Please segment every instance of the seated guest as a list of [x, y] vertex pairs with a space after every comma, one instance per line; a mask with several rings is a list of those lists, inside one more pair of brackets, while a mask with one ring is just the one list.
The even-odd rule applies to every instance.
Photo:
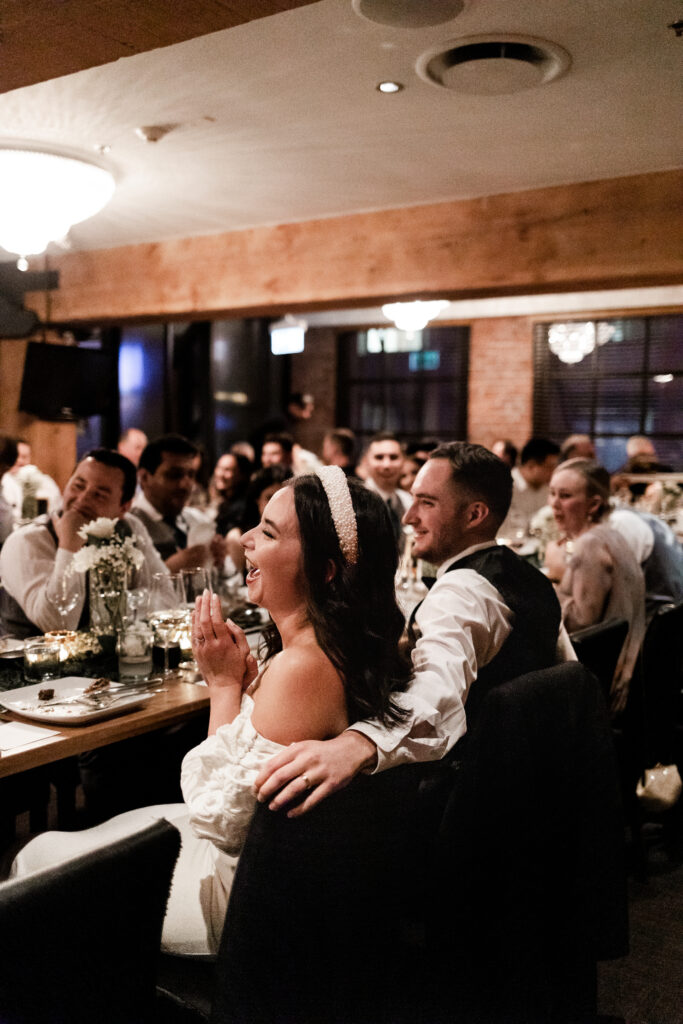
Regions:
[[[0, 435], [0, 478], [11, 469], [17, 458], [17, 445], [13, 438], [6, 435]], [[13, 529], [15, 520], [13, 511], [0, 490], [0, 547]]]
[[389, 432], [381, 432], [371, 438], [366, 455], [367, 476], [365, 480], [365, 486], [379, 494], [388, 507], [399, 549], [403, 549], [404, 537], [401, 524], [402, 517], [410, 502], [410, 494], [400, 488], [399, 483], [403, 469], [404, 455], [402, 447], [395, 435]]
[[271, 498], [292, 476], [291, 468], [281, 465], [275, 464], [254, 473], [249, 482], [245, 496], [245, 506], [241, 522], [229, 531], [226, 537], [228, 554], [237, 572], [242, 572], [245, 567], [244, 549], [241, 543], [242, 535], [256, 526], [260, 521], [266, 505]]
[[549, 481], [558, 462], [559, 446], [552, 441], [541, 438], [532, 438], [523, 446], [519, 466], [512, 469], [513, 491], [509, 512], [500, 529], [500, 538], [522, 541], [529, 536], [531, 519], [547, 502]]
[[[141, 455], [138, 472], [140, 492], [135, 496], [130, 513], [137, 517], [148, 531], [156, 548], [170, 571], [176, 572], [186, 568], [193, 568], [211, 561], [218, 567], [223, 565], [226, 553], [225, 539], [214, 532], [210, 517], [200, 510], [187, 506], [195, 484], [200, 458], [199, 449], [187, 439], [179, 435], [168, 434], [156, 439], [148, 444]], [[194, 542], [192, 533], [201, 535], [201, 542]]]
[[575, 458], [596, 459], [596, 454], [595, 447], [592, 440], [588, 434], [572, 434], [565, 438], [560, 447], [560, 463]]
[[425, 463], [425, 460], [415, 455], [405, 457], [402, 467], [402, 473], [399, 482], [400, 488], [405, 491], [409, 492], [419, 471]]
[[2, 494], [6, 502], [13, 510], [15, 521], [33, 517], [36, 513], [26, 513], [23, 508], [24, 498], [24, 490], [23, 477], [30, 472], [37, 501], [42, 503], [43, 508], [38, 508], [38, 512], [56, 512], [61, 506], [62, 495], [55, 481], [33, 464], [31, 445], [23, 438], [16, 438], [17, 456], [13, 465], [2, 475]]
[[[672, 467], [659, 461], [654, 445], [650, 439], [644, 436], [635, 435], [627, 439], [626, 446], [626, 452], [627, 458], [626, 462], [617, 472], [617, 474], [652, 474], [668, 472], [672, 472]], [[647, 488], [647, 482], [640, 483], [633, 481], [626, 484], [630, 492], [632, 499], [638, 498], [644, 494]]]
[[[88, 624], [81, 621], [86, 613], [86, 582], [84, 573], [68, 571], [74, 555], [85, 543], [78, 531], [88, 523], [100, 517], [124, 519], [145, 559], [134, 582], [135, 586], [150, 586], [154, 573], [166, 571], [145, 528], [129, 511], [135, 488], [135, 468], [130, 461], [118, 453], [107, 449], [94, 449], [79, 462], [64, 490], [63, 511], [40, 517], [8, 536], [0, 554], [0, 575], [2, 582], [0, 593], [0, 611], [3, 629], [15, 636], [24, 637], [62, 628], [74, 629]], [[64, 578], [77, 596], [75, 607], [64, 618], [57, 608], [56, 595]]]
[[609, 526], [623, 536], [642, 569], [645, 581], [646, 609], [647, 614], [650, 618], [662, 604], [683, 602], [683, 547], [669, 526], [657, 516], [639, 509], [617, 508], [611, 512], [607, 521]]
[[[268, 610], [274, 624], [268, 640], [266, 667], [258, 676], [243, 632], [222, 618], [219, 598], [206, 593], [198, 602], [193, 618], [193, 651], [209, 688], [211, 707], [208, 738], [184, 758], [181, 781], [186, 804], [153, 807], [133, 811], [85, 833], [47, 833], [32, 841], [15, 859], [14, 874], [24, 874], [102, 845], [163, 815], [181, 830], [182, 848], [176, 867], [163, 930], [162, 948], [184, 955], [214, 954], [219, 946], [234, 869], [256, 805], [252, 784], [262, 764], [291, 743], [309, 738], [325, 739], [339, 734], [362, 715], [374, 715], [388, 727], [403, 716], [392, 695], [405, 688], [411, 669], [397, 651], [404, 620], [395, 601], [396, 552], [390, 521], [383, 503], [336, 467], [324, 467], [319, 474], [296, 478], [270, 498], [260, 525], [242, 538], [251, 568], [247, 578], [250, 599]], [[300, 796], [315, 783], [304, 774], [296, 781]]]
[[137, 428], [129, 428], [120, 435], [117, 447], [117, 450], [126, 457], [137, 467], [141, 456], [142, 452], [148, 443], [147, 435], [141, 430]]
[[627, 461], [618, 472], [625, 473], [648, 473], [671, 472], [673, 467], [660, 463], [653, 442], [647, 437], [635, 435], [627, 439], [626, 446]]
[[291, 814], [301, 814], [350, 781], [360, 770], [381, 770], [398, 764], [440, 759], [462, 738], [489, 688], [519, 675], [576, 657], [561, 622], [560, 608], [552, 586], [543, 574], [506, 547], [496, 544], [495, 535], [509, 507], [512, 485], [509, 467], [481, 445], [453, 442], [436, 448], [416, 477], [404, 522], [412, 526], [414, 555], [438, 566], [436, 581], [414, 614], [412, 655], [414, 678], [407, 691], [396, 698], [407, 714], [404, 721], [387, 730], [379, 722], [360, 720], [338, 737], [325, 742], [296, 743], [272, 760], [256, 780], [260, 799], [276, 810], [300, 795], [297, 779], [305, 772], [313, 784], [312, 792]]
[[629, 631], [616, 668], [611, 691], [611, 710], [616, 713], [622, 711], [626, 702], [630, 680], [645, 630], [645, 585], [642, 571], [624, 538], [603, 520], [609, 509], [610, 481], [608, 472], [593, 460], [576, 459], [559, 465], [550, 482], [550, 503], [560, 534], [559, 540], [548, 543], [544, 562], [550, 578], [555, 584], [565, 624], [569, 632], [601, 622], [624, 618], [629, 624]]
[[227, 452], [220, 456], [216, 463], [210, 486], [211, 504], [216, 516], [215, 520], [217, 533], [224, 536], [234, 527], [239, 525], [244, 515], [246, 503], [246, 493], [253, 468], [252, 463], [243, 455]]
[[324, 436], [322, 446], [322, 460], [325, 465], [339, 465], [347, 476], [355, 476], [355, 461], [356, 439], [355, 434], [348, 428], [339, 427], [327, 431]]
[[511, 468], [517, 464], [518, 451], [515, 445], [508, 439], [497, 439], [491, 446], [491, 451]]
[[263, 469], [273, 465], [282, 465], [291, 470], [293, 459], [292, 454], [294, 445], [294, 441], [290, 434], [283, 433], [272, 433], [265, 436], [261, 452], [261, 465]]

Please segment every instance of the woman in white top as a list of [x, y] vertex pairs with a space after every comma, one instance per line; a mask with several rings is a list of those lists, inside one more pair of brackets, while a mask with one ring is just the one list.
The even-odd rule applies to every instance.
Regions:
[[[297, 477], [270, 499], [259, 525], [242, 537], [249, 568], [247, 583], [250, 599], [268, 610], [274, 623], [266, 638], [265, 666], [258, 676], [244, 635], [231, 621], [223, 622], [219, 599], [207, 593], [198, 600], [193, 617], [193, 652], [211, 693], [209, 737], [185, 757], [182, 770], [183, 804], [138, 809], [83, 833], [46, 833], [30, 843], [17, 857], [13, 871], [24, 874], [104, 844], [163, 815], [180, 829], [183, 840], [164, 925], [162, 949], [185, 955], [214, 955], [220, 940], [234, 868], [256, 805], [252, 784], [264, 764], [290, 742], [333, 737], [361, 718], [377, 717], [388, 725], [402, 717], [390, 694], [406, 687], [411, 670], [397, 650], [404, 620], [395, 602], [394, 585], [397, 557], [392, 527], [383, 501], [360, 484], [348, 481], [340, 467], [323, 467], [317, 475]], [[298, 780], [302, 797], [316, 785], [316, 779], [302, 774]]]

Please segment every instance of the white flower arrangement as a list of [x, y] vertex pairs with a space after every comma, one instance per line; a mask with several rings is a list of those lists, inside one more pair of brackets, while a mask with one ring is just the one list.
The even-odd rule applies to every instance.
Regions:
[[93, 568], [107, 569], [112, 574], [119, 573], [123, 575], [130, 570], [140, 568], [144, 561], [144, 554], [137, 548], [135, 538], [125, 532], [130, 528], [121, 520], [101, 517], [79, 528], [78, 533], [86, 542], [80, 550], [75, 553], [71, 565], [72, 571], [85, 572]]
[[17, 471], [16, 476], [17, 481], [21, 484], [24, 497], [35, 497], [42, 483], [43, 475], [35, 465], [28, 464], [23, 466]]
[[43, 482], [43, 475], [37, 467], [28, 463], [17, 471], [16, 477], [22, 491], [22, 498], [21, 515], [23, 519], [34, 519], [38, 513], [38, 492]]

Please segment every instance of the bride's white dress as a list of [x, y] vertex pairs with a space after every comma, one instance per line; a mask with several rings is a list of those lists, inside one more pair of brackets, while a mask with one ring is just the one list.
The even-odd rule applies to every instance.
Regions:
[[186, 755], [182, 765], [181, 784], [185, 803], [139, 808], [120, 815], [96, 827], [80, 832], [49, 832], [34, 838], [15, 858], [11, 874], [22, 875], [57, 864], [137, 831], [153, 821], [163, 817], [177, 827], [181, 834], [181, 850], [175, 869], [162, 935], [162, 950], [181, 955], [200, 956], [215, 955], [219, 945], [234, 871], [256, 807], [253, 785], [258, 774], [267, 761], [285, 748], [259, 735], [252, 723], [253, 699], [244, 693], [239, 714], [231, 724], [222, 727]]

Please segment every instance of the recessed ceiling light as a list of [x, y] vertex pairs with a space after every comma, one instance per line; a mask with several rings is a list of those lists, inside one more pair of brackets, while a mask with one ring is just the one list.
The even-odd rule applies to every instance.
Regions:
[[377, 86], [377, 90], [386, 94], [390, 94], [400, 92], [404, 87], [401, 83], [393, 81], [382, 81]]
[[667, 383], [672, 382], [674, 378], [673, 374], [669, 373], [659, 374], [653, 377], [654, 382], [661, 383]]

